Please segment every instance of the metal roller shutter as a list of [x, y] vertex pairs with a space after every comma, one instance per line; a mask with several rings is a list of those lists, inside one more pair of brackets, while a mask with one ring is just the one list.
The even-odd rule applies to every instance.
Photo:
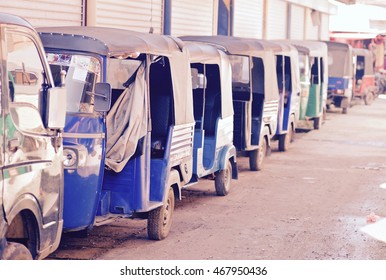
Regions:
[[306, 28], [307, 30], [306, 35], [306, 39], [309, 40], [318, 40], [319, 34], [319, 25], [314, 25], [318, 23], [317, 22], [313, 22], [311, 15], [311, 9], [307, 8], [306, 13]]
[[305, 28], [304, 22], [305, 24], [304, 16], [305, 12], [304, 11], [304, 7], [299, 6], [295, 5], [292, 4], [290, 8], [290, 17], [291, 15], [290, 22], [290, 39], [297, 40], [303, 40], [305, 36], [304, 35], [304, 26]]
[[92, 26], [100, 26], [127, 29], [142, 32], [149, 32], [151, 27], [153, 27], [153, 33], [161, 34], [163, 30], [163, 0], [132, 0], [128, 1], [106, 0], [95, 0], [87, 2], [87, 25]]
[[266, 39], [286, 39], [287, 35], [287, 2], [280, 0], [270, 0], [266, 1], [267, 5], [267, 24], [266, 28], [267, 32], [266, 35]]
[[264, 2], [263, 0], [257, 0], [253, 1], [247, 0], [238, 0], [234, 2], [234, 17], [233, 34], [234, 36], [254, 38], [260, 39], [263, 38]]
[[171, 34], [175, 36], [190, 35], [214, 35], [214, 29], [218, 27], [214, 23], [214, 0], [173, 0], [172, 3], [171, 28]]
[[320, 28], [321, 28], [320, 32], [321, 40], [329, 40], [329, 15], [327, 14], [322, 14], [321, 19], [321, 23]]
[[26, 18], [34, 27], [49, 26], [63, 26], [68, 25], [75, 26], [79, 26], [83, 24], [83, 0], [68, 0], [64, 1], [54, 0], [36, 0], [32, 1], [28, 0], [0, 0], [0, 10], [1, 12], [14, 14]]

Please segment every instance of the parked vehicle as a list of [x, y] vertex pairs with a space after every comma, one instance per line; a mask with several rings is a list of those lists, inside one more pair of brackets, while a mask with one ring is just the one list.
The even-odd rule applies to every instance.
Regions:
[[329, 71], [328, 86], [327, 109], [331, 107], [342, 108], [342, 113], [347, 114], [351, 101], [353, 93], [353, 57], [352, 48], [349, 44], [337, 42], [332, 42], [328, 41], [326, 42], [328, 49], [328, 59]]
[[279, 45], [281, 50], [275, 51], [276, 61], [276, 68], [279, 92], [279, 104], [277, 129], [273, 139], [278, 141], [279, 151], [287, 151], [291, 142], [294, 140], [296, 126], [299, 120], [300, 104], [300, 95], [301, 91], [300, 84], [299, 56], [296, 48], [287, 42], [281, 41], [273, 41], [274, 43]]
[[195, 42], [191, 43], [186, 42], [189, 50], [193, 84], [193, 100], [195, 124], [193, 155], [193, 175], [191, 183], [197, 183], [199, 178], [214, 178], [216, 193], [220, 196], [224, 196], [229, 193], [232, 179], [237, 179], [236, 147], [233, 144], [233, 118], [232, 93], [232, 74], [230, 61], [225, 53], [212, 46]]
[[[105, 224], [119, 217], [143, 218], [147, 219], [148, 238], [158, 240], [167, 237], [171, 226], [175, 201], [175, 197], [181, 197], [181, 188], [190, 181], [192, 174], [192, 157], [194, 124], [190, 66], [188, 53], [180, 40], [171, 37], [109, 28], [87, 27], [40, 28], [40, 35], [47, 52], [54, 75], [58, 75], [64, 68], [67, 72], [66, 84], [70, 90], [67, 109], [67, 117], [64, 138], [66, 156], [64, 224], [64, 231], [77, 231], [90, 229], [95, 225]], [[112, 94], [110, 107], [110, 85]]]
[[320, 129], [322, 123], [326, 113], [327, 90], [328, 70], [327, 64], [328, 62], [327, 48], [326, 43], [314, 41], [309, 41], [292, 40], [287, 41], [297, 48], [299, 56], [300, 82], [301, 86], [301, 95], [299, 119], [297, 127], [309, 129], [311, 125], [315, 129]]
[[0, 184], [0, 259], [43, 259], [56, 250], [59, 246], [63, 224], [62, 210], [63, 206], [63, 170], [62, 165], [63, 151], [61, 133], [64, 126], [65, 116], [64, 107], [66, 100], [65, 88], [54, 88], [52, 76], [44, 54], [44, 50], [38, 35], [31, 25], [23, 19], [13, 15], [0, 13], [0, 52], [1, 63], [0, 72], [1, 118], [0, 132], [2, 136], [0, 164], [1, 169]]
[[373, 56], [371, 50], [357, 48], [353, 48], [354, 64], [354, 71], [353, 94], [353, 99], [358, 99], [363, 100], [366, 105], [370, 105], [376, 97], [378, 92], [378, 88], [375, 83], [375, 78], [373, 64]]
[[213, 45], [222, 50], [227, 54], [232, 65], [232, 86], [234, 117], [234, 144], [240, 155], [245, 154], [249, 156], [250, 166], [250, 170], [262, 170], [264, 157], [270, 153], [270, 141], [277, 129], [277, 121], [279, 98], [277, 83], [276, 68], [276, 63], [273, 51], [280, 48], [278, 46], [267, 41], [252, 39], [222, 36], [185, 36], [183, 40], [202, 42]]

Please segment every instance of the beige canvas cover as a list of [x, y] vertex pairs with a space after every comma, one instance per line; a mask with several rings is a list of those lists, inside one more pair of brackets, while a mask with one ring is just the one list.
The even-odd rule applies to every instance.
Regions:
[[105, 165], [116, 172], [120, 172], [124, 167], [136, 150], [139, 139], [145, 136], [147, 132], [147, 112], [148, 102], [147, 98], [148, 94], [148, 89], [145, 80], [145, 70], [144, 63], [142, 63], [137, 72], [134, 82], [125, 89], [107, 115], [106, 120], [107, 133]]

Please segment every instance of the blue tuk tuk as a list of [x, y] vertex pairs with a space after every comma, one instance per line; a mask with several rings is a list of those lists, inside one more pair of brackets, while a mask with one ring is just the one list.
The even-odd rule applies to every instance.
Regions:
[[193, 174], [191, 183], [196, 183], [199, 178], [214, 178], [215, 184], [216, 194], [220, 196], [224, 196], [228, 194], [231, 186], [231, 179], [237, 179], [236, 149], [233, 144], [233, 119], [231, 69], [231, 65], [228, 58], [225, 53], [212, 46], [194, 42], [186, 42], [190, 55], [190, 59], [192, 75], [193, 101], [195, 122], [196, 122], [194, 135]]
[[240, 155], [245, 155], [249, 156], [250, 169], [254, 171], [261, 170], [265, 156], [269, 155], [271, 150], [270, 146], [272, 138], [276, 131], [277, 127], [279, 96], [277, 83], [276, 66], [274, 54], [274, 50], [280, 48], [275, 44], [262, 40], [223, 36], [189, 36], [183, 37], [183, 40], [207, 43], [215, 46], [227, 54], [232, 66], [232, 91], [234, 115], [234, 129], [233, 138], [235, 146]]
[[300, 102], [300, 87], [299, 58], [297, 49], [288, 43], [283, 41], [272, 41], [280, 46], [280, 50], [275, 50], [277, 76], [279, 91], [279, 104], [277, 129], [273, 139], [278, 141], [279, 151], [287, 151], [291, 142], [294, 140], [296, 126], [299, 120]]
[[[118, 29], [94, 27], [58, 27], [56, 28], [40, 28], [40, 35], [47, 52], [54, 76], [64, 69], [67, 73], [66, 82], [69, 92], [64, 142], [66, 158], [65, 172], [64, 231], [88, 230], [94, 226], [107, 223], [119, 217], [145, 218], [148, 222], [148, 238], [158, 240], [165, 238], [170, 230], [176, 197], [181, 197], [180, 193], [182, 186], [189, 182], [192, 176], [192, 156], [194, 125], [190, 68], [188, 53], [179, 39], [160, 35], [141, 33]], [[97, 99], [103, 99], [104, 103], [98, 105]]]
[[349, 108], [353, 94], [353, 55], [352, 48], [349, 44], [337, 42], [326, 41], [328, 49], [328, 59], [329, 71], [328, 86], [327, 109], [329, 109], [333, 107], [338, 108], [342, 108], [342, 113], [347, 114]]

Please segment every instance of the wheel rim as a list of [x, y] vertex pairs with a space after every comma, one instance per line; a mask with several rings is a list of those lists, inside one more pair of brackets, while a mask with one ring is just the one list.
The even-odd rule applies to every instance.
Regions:
[[169, 198], [168, 197], [167, 202], [164, 209], [163, 218], [163, 224], [164, 228], [168, 223], [171, 215], [171, 199]]
[[231, 166], [229, 162], [228, 161], [228, 166], [225, 171], [224, 176], [225, 186], [225, 190], [228, 191], [230, 187], [231, 177], [231, 170], [230, 172]]

